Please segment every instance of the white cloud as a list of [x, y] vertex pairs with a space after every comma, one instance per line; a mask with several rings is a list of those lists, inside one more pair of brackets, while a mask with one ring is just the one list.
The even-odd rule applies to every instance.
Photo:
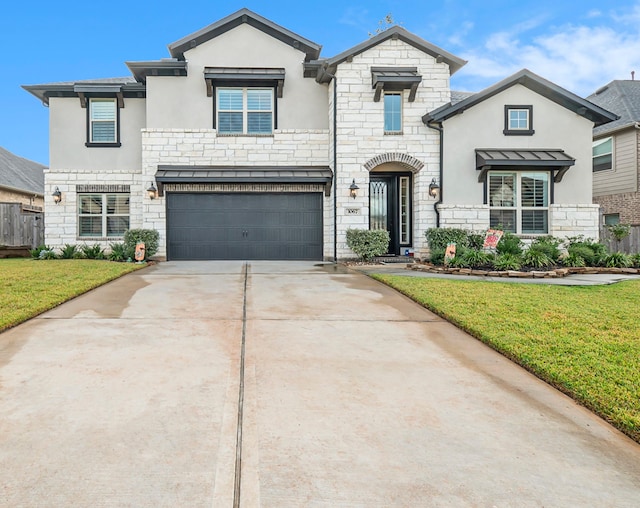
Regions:
[[[482, 46], [461, 55], [470, 62], [460, 72], [460, 77], [454, 77], [454, 88], [457, 82], [468, 83], [462, 88], [478, 90], [521, 69], [526, 68], [582, 96], [586, 96], [613, 79], [630, 79], [631, 70], [640, 71], [640, 32], [637, 26], [628, 25], [624, 31], [618, 24], [615, 28], [608, 26], [585, 26], [565, 25], [560, 27], [551, 27], [545, 32], [525, 42], [520, 41], [523, 31], [501, 32], [489, 35]], [[640, 13], [640, 7], [633, 12]]]

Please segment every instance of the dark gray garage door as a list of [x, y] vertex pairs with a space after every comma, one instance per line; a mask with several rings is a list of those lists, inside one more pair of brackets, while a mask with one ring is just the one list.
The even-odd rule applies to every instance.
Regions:
[[167, 236], [168, 240], [167, 259], [175, 260], [322, 260], [322, 193], [167, 193]]

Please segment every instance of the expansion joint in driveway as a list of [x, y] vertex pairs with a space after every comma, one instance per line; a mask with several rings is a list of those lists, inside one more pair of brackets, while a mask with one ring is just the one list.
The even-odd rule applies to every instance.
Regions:
[[237, 417], [236, 451], [235, 468], [233, 508], [240, 508], [241, 483], [242, 453], [242, 442], [243, 420], [244, 400], [245, 366], [246, 332], [247, 310], [247, 285], [250, 263], [244, 263], [243, 270], [244, 274], [243, 295], [242, 327], [241, 348], [239, 376], [238, 410]]

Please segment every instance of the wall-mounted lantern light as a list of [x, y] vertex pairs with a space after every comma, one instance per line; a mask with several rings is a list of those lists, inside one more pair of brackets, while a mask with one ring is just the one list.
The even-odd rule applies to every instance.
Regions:
[[150, 186], [147, 189], [148, 195], [151, 200], [156, 199], [158, 196], [158, 192], [156, 188], [153, 183], [154, 182], [150, 182]]
[[359, 188], [356, 184], [355, 181], [355, 179], [353, 179], [352, 183], [349, 188], [350, 194], [350, 196], [354, 199], [356, 199]]
[[437, 198], [438, 195], [440, 191], [440, 186], [436, 183], [436, 179], [434, 178], [433, 178], [429, 186], [428, 192], [429, 192], [430, 197]]
[[62, 195], [61, 192], [57, 186], [56, 186], [55, 190], [52, 194], [53, 200], [56, 205], [60, 203], [62, 199]]

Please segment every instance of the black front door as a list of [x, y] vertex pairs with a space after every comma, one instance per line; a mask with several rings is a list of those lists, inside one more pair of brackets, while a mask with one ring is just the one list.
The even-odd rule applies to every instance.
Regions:
[[370, 181], [370, 229], [375, 230], [381, 229], [389, 231], [390, 241], [388, 253], [394, 255], [404, 254], [404, 249], [411, 246], [411, 173], [394, 173], [384, 174], [371, 174]]

